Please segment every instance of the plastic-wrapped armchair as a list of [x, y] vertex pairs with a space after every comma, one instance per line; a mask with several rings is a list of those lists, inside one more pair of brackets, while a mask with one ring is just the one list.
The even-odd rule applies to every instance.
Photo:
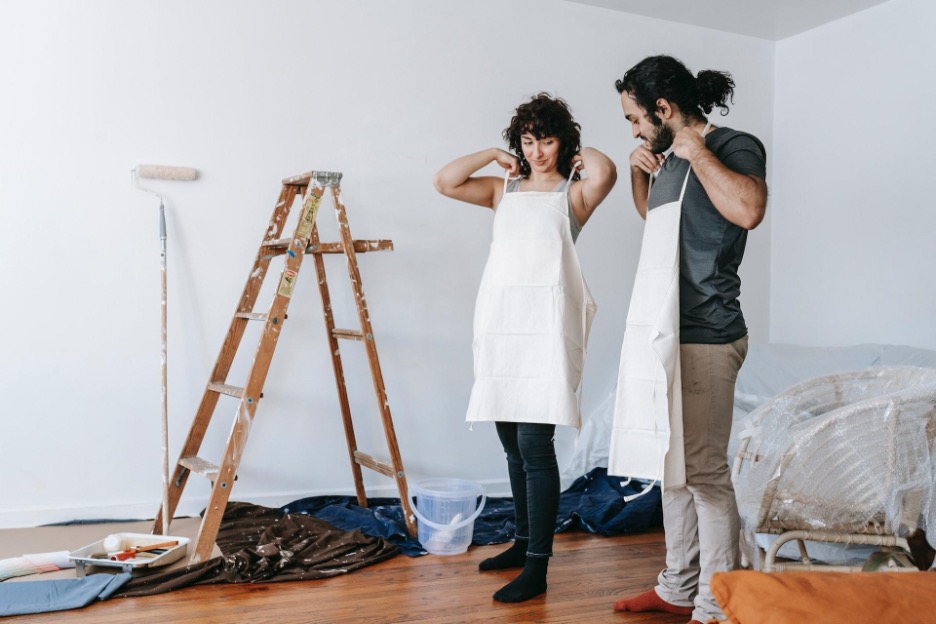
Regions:
[[[852, 570], [883, 564], [890, 567], [916, 570], [904, 554], [907, 533], [918, 528], [936, 527], [936, 502], [934, 498], [934, 440], [936, 436], [936, 369], [912, 367], [890, 367], [817, 377], [795, 385], [751, 413], [746, 419], [732, 473], [742, 520], [742, 543], [746, 559], [767, 571], [797, 568]], [[815, 566], [807, 550], [806, 541], [842, 544], [869, 544], [881, 546], [887, 556], [872, 558], [862, 566]], [[778, 550], [790, 540], [798, 543], [800, 563], [777, 563]], [[779, 535], [769, 546], [762, 546], [758, 534]]]

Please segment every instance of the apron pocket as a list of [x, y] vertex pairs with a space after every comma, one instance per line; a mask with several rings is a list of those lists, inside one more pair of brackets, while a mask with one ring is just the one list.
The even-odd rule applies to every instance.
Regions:
[[476, 373], [478, 377], [496, 377], [504, 379], [554, 379], [558, 376], [555, 370], [557, 340], [550, 334], [488, 334], [478, 338], [479, 357], [476, 363]]
[[487, 332], [505, 334], [555, 333], [562, 330], [561, 321], [562, 317], [561, 294], [557, 287], [549, 286], [493, 288], [485, 290], [483, 294], [484, 299], [483, 306], [478, 306], [485, 311], [478, 314], [478, 321], [475, 326], [475, 333], [483, 333]]
[[562, 252], [562, 240], [517, 240], [509, 241], [496, 241], [492, 243], [488, 267], [490, 273], [484, 276], [491, 286], [551, 286], [559, 284]]

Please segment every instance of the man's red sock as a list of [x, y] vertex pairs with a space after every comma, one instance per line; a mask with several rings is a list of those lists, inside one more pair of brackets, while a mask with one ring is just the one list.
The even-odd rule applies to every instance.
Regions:
[[674, 605], [665, 601], [652, 589], [633, 597], [620, 600], [614, 603], [614, 611], [621, 611], [639, 612], [650, 611], [659, 611], [671, 613], [679, 615], [689, 615], [693, 612], [693, 607], [686, 607]]

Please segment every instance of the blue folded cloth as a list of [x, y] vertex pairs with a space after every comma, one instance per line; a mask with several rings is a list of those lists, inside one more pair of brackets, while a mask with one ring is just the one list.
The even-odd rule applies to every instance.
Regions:
[[43, 580], [0, 583], [0, 616], [7, 616], [58, 611], [84, 607], [95, 600], [105, 600], [131, 579], [131, 573], [122, 572], [115, 575], [102, 573], [88, 575], [82, 578], [74, 579]]

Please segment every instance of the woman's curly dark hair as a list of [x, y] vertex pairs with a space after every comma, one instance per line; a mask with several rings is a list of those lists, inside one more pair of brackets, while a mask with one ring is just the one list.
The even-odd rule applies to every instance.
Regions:
[[[557, 169], [567, 179], [572, 169], [572, 158], [581, 151], [581, 127], [573, 118], [568, 104], [561, 98], [554, 98], [546, 93], [539, 93], [528, 102], [518, 106], [509, 126], [502, 133], [504, 139], [508, 142], [510, 150], [519, 158], [521, 175], [525, 177], [530, 174], [531, 168], [524, 156], [521, 144], [521, 134], [529, 133], [539, 139], [550, 137], [558, 139], [559, 149]], [[578, 179], [580, 174], [576, 173], [574, 179]]]

